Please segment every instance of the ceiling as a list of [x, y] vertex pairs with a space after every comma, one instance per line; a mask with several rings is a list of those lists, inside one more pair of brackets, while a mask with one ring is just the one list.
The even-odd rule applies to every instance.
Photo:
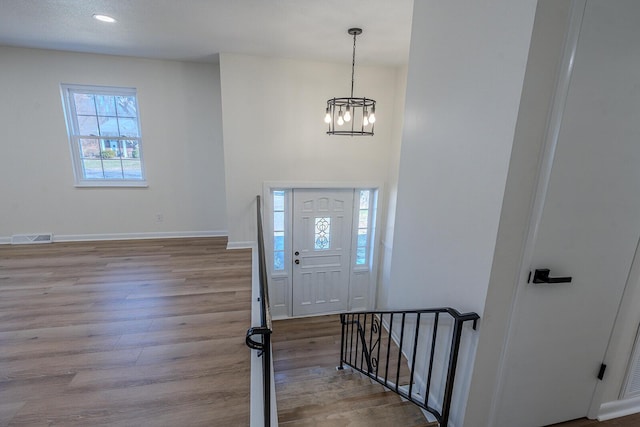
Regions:
[[[413, 0], [116, 0], [0, 0], [0, 45], [28, 47], [190, 61], [216, 62], [221, 52], [338, 62], [351, 62], [352, 38], [346, 33], [349, 27], [361, 27], [365, 31], [357, 38], [357, 64], [373, 64], [396, 65], [407, 63], [408, 58]], [[118, 19], [114, 25], [100, 22], [92, 18], [93, 13], [106, 14]]]

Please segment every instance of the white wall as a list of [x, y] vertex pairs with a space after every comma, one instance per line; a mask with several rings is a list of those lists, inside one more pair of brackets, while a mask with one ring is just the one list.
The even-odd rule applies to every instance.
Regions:
[[405, 113], [405, 125], [401, 157], [393, 258], [391, 273], [394, 289], [389, 302], [392, 307], [410, 307], [417, 305], [453, 305], [461, 310], [483, 312], [505, 183], [523, 81], [536, 1], [512, 2], [506, 0], [487, 2], [415, 2]]
[[[0, 47], [0, 90], [4, 101], [0, 105], [0, 128], [2, 132], [0, 163], [0, 197], [1, 203], [0, 240], [17, 233], [49, 232], [69, 237], [85, 238], [89, 235], [115, 235], [119, 236], [155, 234], [209, 234], [226, 233], [226, 217], [219, 75], [219, 65], [156, 60], [4, 47]], [[137, 88], [143, 140], [143, 151], [149, 188], [75, 188], [68, 140], [60, 93], [60, 83], [124, 86]], [[163, 213], [163, 223], [155, 223], [155, 213]]]
[[380, 258], [376, 302], [376, 308], [385, 308], [389, 298], [388, 294], [392, 285], [390, 279], [390, 268], [393, 252], [393, 242], [395, 227], [395, 219], [398, 185], [399, 169], [404, 116], [404, 111], [408, 69], [406, 65], [398, 71], [396, 78], [396, 100], [394, 108], [393, 136], [390, 155], [386, 189], [385, 217], [380, 217], [381, 235], [379, 254]]
[[262, 186], [264, 181], [359, 183], [384, 183], [387, 177], [392, 144], [396, 81], [396, 74], [401, 71], [393, 67], [368, 67], [356, 65], [356, 72], [354, 96], [365, 96], [377, 100], [375, 133], [373, 137], [330, 136], [325, 134], [327, 125], [323, 121], [327, 98], [338, 96], [348, 96], [350, 88], [351, 65], [229, 54], [220, 54], [228, 225], [230, 246], [243, 245], [255, 240], [255, 196], [262, 193]]
[[[385, 305], [394, 308], [452, 306], [462, 311], [474, 311], [483, 316], [507, 173], [536, 6], [535, 0], [517, 2], [503, 1], [451, 1], [447, 2], [425, 1], [415, 2], [405, 110], [405, 126], [401, 152], [397, 206], [390, 277], [392, 287]], [[468, 371], [459, 373], [452, 417], [454, 425], [461, 425], [472, 364], [469, 359]], [[468, 344], [464, 351], [473, 354], [476, 342]], [[467, 417], [465, 425], [482, 425]], [[477, 341], [477, 333], [469, 335]]]

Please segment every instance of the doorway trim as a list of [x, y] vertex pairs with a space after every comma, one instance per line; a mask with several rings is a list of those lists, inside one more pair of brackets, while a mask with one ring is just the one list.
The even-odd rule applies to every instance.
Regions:
[[[368, 302], [366, 310], [374, 309], [377, 292], [377, 281], [379, 265], [379, 255], [381, 242], [380, 237], [380, 225], [386, 212], [382, 212], [384, 188], [384, 184], [377, 181], [264, 181], [262, 188], [262, 198], [264, 202], [265, 224], [265, 244], [268, 248], [267, 252], [270, 290], [277, 288], [271, 284], [279, 280], [286, 281], [287, 294], [277, 296], [286, 299], [286, 307], [277, 306], [273, 303], [279, 299], [271, 297], [273, 318], [278, 319], [293, 317], [293, 307], [291, 295], [292, 287], [292, 271], [279, 275], [273, 271], [273, 206], [272, 191], [283, 190], [288, 191], [289, 197], [285, 198], [285, 220], [287, 224], [287, 231], [291, 233], [293, 216], [291, 201], [292, 190], [301, 189], [325, 189], [329, 190], [342, 189], [369, 189], [374, 191], [376, 196], [372, 205], [376, 213], [374, 221], [371, 225], [372, 233], [371, 248], [372, 254], [369, 266], [370, 281], [368, 292]], [[285, 266], [292, 264], [291, 249], [286, 242], [290, 239], [285, 239], [284, 258]], [[351, 311], [352, 295], [350, 285], [347, 311]], [[352, 277], [355, 269], [351, 267], [350, 274]]]

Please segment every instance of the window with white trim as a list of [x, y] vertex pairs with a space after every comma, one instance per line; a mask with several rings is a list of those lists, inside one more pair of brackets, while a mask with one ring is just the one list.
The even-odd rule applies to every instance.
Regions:
[[273, 196], [273, 266], [273, 271], [284, 271], [285, 269], [285, 226], [285, 190], [275, 190], [272, 192]]
[[356, 265], [365, 265], [367, 262], [367, 255], [369, 246], [371, 211], [371, 190], [365, 189], [355, 193], [359, 194], [359, 203], [357, 211], [358, 212], [357, 223], [356, 257], [355, 262]]
[[142, 144], [136, 88], [130, 88], [75, 85], [62, 84], [61, 87], [72, 157], [76, 185], [83, 186], [146, 186], [142, 153]]

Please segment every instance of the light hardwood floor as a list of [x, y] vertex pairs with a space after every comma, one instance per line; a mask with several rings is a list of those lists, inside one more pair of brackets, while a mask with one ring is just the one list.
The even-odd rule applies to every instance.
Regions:
[[244, 336], [250, 324], [251, 284], [251, 250], [226, 251], [226, 238], [202, 238], [103, 242], [57, 243], [44, 245], [0, 246], [0, 426], [249, 426], [250, 350], [244, 345]]
[[[341, 372], [334, 369], [339, 363], [340, 349], [340, 322], [338, 315], [274, 321], [273, 326], [273, 345], [275, 378], [280, 426], [300, 426], [329, 427], [358, 426], [403, 427], [428, 425], [416, 407], [399, 399], [392, 393], [383, 391], [380, 385], [372, 383], [346, 368]], [[604, 422], [582, 419], [554, 425], [554, 427], [640, 427], [640, 413]]]
[[630, 416], [614, 419], [602, 422], [599, 422], [595, 420], [589, 420], [585, 418], [571, 421], [563, 423], [553, 425], [553, 427], [636, 427], [640, 426], [640, 414], [636, 414]]
[[[243, 250], [226, 251], [226, 238], [207, 238], [69, 243], [20, 246], [0, 246], [0, 426], [249, 426], [249, 351], [244, 344], [244, 335], [250, 323], [251, 251]], [[338, 372], [340, 329], [337, 316], [274, 322], [274, 354], [280, 416], [282, 426], [410, 426], [424, 423], [409, 403], [386, 400], [394, 395], [348, 371]], [[584, 419], [558, 425], [569, 427], [640, 427], [640, 414], [601, 423]], [[388, 410], [404, 412], [409, 422], [389, 418]]]
[[346, 368], [342, 371], [336, 370], [340, 357], [341, 324], [337, 315], [274, 321], [272, 335], [275, 378], [279, 420], [279, 425], [283, 427], [305, 426], [322, 427], [421, 427], [429, 425], [418, 407], [408, 402], [403, 402], [399, 396], [394, 393], [385, 391], [382, 386]]

